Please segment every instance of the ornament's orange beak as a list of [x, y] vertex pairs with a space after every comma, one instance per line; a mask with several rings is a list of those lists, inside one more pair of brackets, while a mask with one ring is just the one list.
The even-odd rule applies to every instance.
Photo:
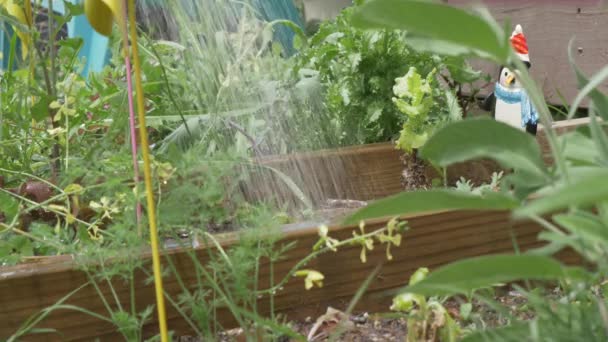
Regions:
[[515, 79], [514, 75], [508, 75], [506, 79], [506, 84], [510, 86], [515, 80]]

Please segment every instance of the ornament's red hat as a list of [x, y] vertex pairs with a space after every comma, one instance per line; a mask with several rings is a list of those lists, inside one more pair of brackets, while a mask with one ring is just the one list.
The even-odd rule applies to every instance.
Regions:
[[522, 61], [530, 63], [528, 48], [526, 37], [524, 36], [522, 27], [518, 24], [512, 34], [510, 40], [513, 47], [516, 53]]

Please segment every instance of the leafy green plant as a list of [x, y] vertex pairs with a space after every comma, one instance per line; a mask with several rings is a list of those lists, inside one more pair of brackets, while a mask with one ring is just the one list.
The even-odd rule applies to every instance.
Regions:
[[[402, 312], [407, 314], [407, 336], [406, 341], [410, 342], [419, 341], [457, 341], [461, 333], [460, 328], [438, 298], [427, 298], [422, 295], [406, 292], [404, 292], [393, 298], [393, 302], [390, 309], [394, 311]], [[410, 277], [409, 286], [414, 285], [424, 279], [429, 271], [427, 268], [420, 268]]]
[[493, 172], [490, 183], [486, 184], [482, 184], [478, 186], [474, 186], [471, 181], [461, 177], [459, 181], [457, 181], [455, 188], [462, 191], [480, 195], [486, 192], [493, 191], [498, 191], [500, 188], [500, 183], [504, 173], [502, 170], [501, 172], [497, 173], [498, 172]]
[[417, 72], [415, 67], [411, 67], [405, 76], [397, 78], [393, 91], [396, 97], [392, 99], [395, 104], [401, 113], [405, 114], [406, 119], [397, 141], [397, 147], [411, 154], [413, 149], [417, 149], [424, 145], [429, 136], [432, 125], [429, 121], [429, 114], [434, 103], [433, 90], [435, 70], [431, 71], [424, 80]]
[[[334, 21], [323, 23], [316, 34], [309, 39], [307, 46], [301, 49], [297, 57], [294, 74], [307, 82], [313, 82], [325, 88], [324, 106], [328, 112], [330, 120], [325, 129], [328, 141], [340, 145], [351, 145], [387, 141], [399, 136], [399, 128], [410, 115], [398, 109], [393, 102], [393, 87], [396, 79], [406, 74], [412, 67], [424, 78], [433, 83], [433, 101], [426, 101], [429, 107], [424, 109], [432, 117], [448, 116], [458, 111], [459, 104], [454, 94], [447, 95], [460, 87], [460, 82], [468, 83], [478, 79], [482, 76], [471, 70], [462, 59], [456, 57], [444, 58], [424, 52], [419, 52], [408, 45], [410, 36], [403, 31], [383, 30], [368, 32], [352, 26], [363, 1], [355, 1], [355, 5], [344, 9]], [[451, 91], [439, 86], [433, 75], [434, 71], [454, 87]], [[412, 124], [411, 131], [418, 134], [416, 125]], [[331, 136], [338, 137], [335, 143]]]

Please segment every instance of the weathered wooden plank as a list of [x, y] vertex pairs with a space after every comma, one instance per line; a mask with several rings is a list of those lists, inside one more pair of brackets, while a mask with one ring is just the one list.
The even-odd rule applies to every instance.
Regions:
[[[377, 280], [370, 289], [370, 293], [377, 293], [403, 285], [409, 274], [422, 265], [433, 267], [466, 257], [484, 254], [513, 251], [512, 232], [521, 237], [518, 241], [522, 250], [539, 245], [535, 236], [542, 227], [530, 222], [509, 222], [507, 213], [466, 211], [462, 212], [446, 212], [411, 216], [407, 219], [412, 230], [404, 235], [404, 245], [399, 248], [393, 248], [393, 261], [387, 262], [384, 249], [380, 245], [368, 254], [368, 262], [364, 264], [359, 261], [360, 247], [353, 246], [342, 249], [339, 253], [328, 253], [311, 262], [307, 267], [316, 269], [326, 274], [327, 278], [323, 288], [304, 292], [301, 278], [290, 280], [275, 298], [276, 310], [282, 311], [325, 302], [337, 298], [346, 298], [353, 295], [367, 275], [379, 263], [385, 264]], [[40, 274], [27, 273], [23, 278], [20, 273], [25, 267], [7, 268], [3, 272], [18, 272], [10, 276], [4, 276], [0, 284], [0, 293], [12, 295], [2, 295], [0, 302], [0, 318], [5, 324], [0, 330], [0, 336], [5, 337], [36, 310], [53, 303], [70, 290], [84, 283], [85, 279], [81, 272], [51, 265], [40, 266]], [[88, 340], [115, 330], [112, 326], [85, 315], [68, 311], [52, 313], [40, 326], [57, 328], [65, 334], [65, 340]], [[304, 230], [287, 233], [284, 241], [298, 241], [298, 246], [286, 254], [285, 259], [274, 265], [276, 279], [285, 275], [294, 264], [308, 254], [317, 239], [316, 226]], [[92, 286], [87, 288], [67, 302], [102, 314], [106, 311]], [[136, 298], [140, 309], [153, 302], [153, 285], [144, 283], [145, 275], [138, 274]], [[174, 253], [175, 263], [187, 284], [195, 284], [192, 264], [183, 253]], [[129, 288], [119, 281], [115, 281], [117, 295], [128, 308]], [[356, 227], [338, 227], [332, 227], [331, 234], [337, 238], [348, 238]], [[179, 287], [173, 277], [166, 277], [165, 290], [175, 296], [179, 293]], [[172, 329], [186, 329], [175, 312], [170, 309], [169, 314]], [[260, 284], [267, 284], [269, 275], [268, 264], [262, 263], [260, 274]], [[199, 249], [196, 254], [201, 261], [205, 263], [207, 250]], [[111, 292], [107, 286], [101, 286], [100, 291], [111, 301]], [[368, 230], [381, 227], [385, 222], [381, 220], [368, 226]], [[219, 319], [224, 323], [231, 323], [229, 315], [220, 315]], [[260, 308], [267, 308], [267, 297], [260, 300]], [[154, 330], [156, 326], [151, 322], [148, 329]], [[50, 336], [41, 335], [40, 339], [48, 340]], [[184, 334], [190, 330], [179, 330]], [[117, 338], [116, 334], [106, 338]]]
[[[367, 201], [392, 195], [403, 190], [401, 175], [404, 167], [401, 159], [401, 153], [392, 142], [375, 144], [275, 157], [269, 157], [258, 160], [263, 164], [280, 170], [292, 179], [316, 205], [322, 205], [326, 199], [350, 199]], [[252, 201], [266, 200], [270, 198], [278, 198], [280, 203], [300, 204], [280, 178], [270, 172], [254, 174], [251, 184], [255, 184], [255, 189], [247, 189], [248, 197]], [[488, 161], [474, 161], [454, 165], [448, 168], [448, 182], [453, 185], [462, 175], [477, 184], [490, 181], [493, 172], [500, 169], [495, 163]], [[554, 127], [558, 134], [570, 131], [583, 124], [589, 123], [587, 118], [555, 122]], [[537, 137], [547, 163], [552, 163], [551, 152], [541, 125]], [[431, 168], [427, 168], [427, 178], [441, 177]]]

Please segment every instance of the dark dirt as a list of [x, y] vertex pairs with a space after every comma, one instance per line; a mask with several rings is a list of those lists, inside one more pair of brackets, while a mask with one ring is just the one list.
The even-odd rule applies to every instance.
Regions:
[[[399, 317], [394, 313], [381, 313], [377, 314], [359, 313], [349, 316], [345, 316], [340, 326], [347, 327], [338, 338], [334, 337], [334, 341], [369, 342], [386, 341], [405, 341], [407, 334], [407, 320], [405, 316]], [[463, 318], [460, 312], [460, 305], [467, 302], [462, 298], [453, 298], [445, 302], [444, 306], [451, 316], [464, 329], [473, 329], [483, 327], [489, 328], [502, 326], [508, 323], [507, 318], [500, 315], [479, 301], [473, 300], [473, 308], [469, 317]], [[527, 301], [524, 297], [515, 291], [504, 289], [497, 292], [494, 299], [504, 307], [508, 309], [511, 315], [521, 320], [528, 320], [533, 318], [533, 313], [526, 308]], [[304, 320], [290, 322], [289, 327], [306, 338], [310, 332], [314, 328], [318, 318], [308, 317]], [[320, 319], [323, 323], [318, 328], [315, 333], [316, 337], [309, 341], [328, 341], [327, 334], [336, 331], [336, 321]], [[217, 341], [234, 341], [238, 342], [247, 340], [243, 329], [238, 328], [220, 333]], [[295, 340], [285, 337], [279, 341], [290, 342]], [[185, 339], [189, 342], [200, 342], [200, 339]], [[318, 317], [323, 318], [326, 314]], [[265, 341], [264, 337], [260, 341]]]
[[429, 170], [425, 161], [417, 157], [415, 151], [412, 153], [400, 155], [404, 167], [401, 178], [401, 183], [405, 191], [410, 191], [427, 189], [431, 187], [432, 180], [427, 171]]

